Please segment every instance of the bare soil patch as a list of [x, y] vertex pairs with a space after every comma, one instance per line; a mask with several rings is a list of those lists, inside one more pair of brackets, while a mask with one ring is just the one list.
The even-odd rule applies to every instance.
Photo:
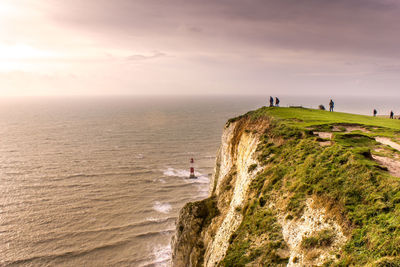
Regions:
[[399, 151], [400, 151], [400, 144], [397, 143], [392, 141], [391, 139], [384, 137], [376, 137], [375, 140], [380, 143], [387, 145]]
[[374, 155], [372, 155], [373, 159], [379, 163], [381, 165], [387, 168], [390, 174], [397, 177], [400, 177], [400, 162], [396, 160], [391, 158]]
[[319, 144], [323, 147], [332, 145], [332, 142], [330, 141], [322, 141], [324, 142], [319, 142]]
[[314, 135], [318, 135], [320, 138], [327, 139], [332, 139], [333, 134], [330, 132], [313, 132]]
[[366, 133], [370, 133], [370, 131], [360, 126], [356, 125], [350, 125], [348, 126], [335, 126], [333, 127], [333, 131], [338, 132], [342, 132], [342, 129], [345, 129], [344, 132], [349, 133], [355, 131], [360, 131]]

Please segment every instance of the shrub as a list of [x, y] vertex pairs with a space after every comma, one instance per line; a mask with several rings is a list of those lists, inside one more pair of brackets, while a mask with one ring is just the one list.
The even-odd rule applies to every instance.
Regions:
[[254, 171], [257, 167], [259, 165], [255, 164], [251, 164], [248, 168], [248, 172], [250, 173]]
[[262, 197], [259, 198], [259, 203], [261, 207], [265, 207], [263, 206], [266, 204], [266, 200]]

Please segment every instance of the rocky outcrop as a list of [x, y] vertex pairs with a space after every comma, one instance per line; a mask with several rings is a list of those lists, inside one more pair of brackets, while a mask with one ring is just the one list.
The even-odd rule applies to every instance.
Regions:
[[211, 219], [218, 214], [218, 210], [216, 208], [215, 198], [212, 197], [201, 201], [189, 203], [184, 206], [180, 212], [179, 219], [176, 228], [176, 233], [172, 240], [174, 247], [172, 258], [172, 266], [202, 266], [205, 251], [202, 232], [210, 223]]

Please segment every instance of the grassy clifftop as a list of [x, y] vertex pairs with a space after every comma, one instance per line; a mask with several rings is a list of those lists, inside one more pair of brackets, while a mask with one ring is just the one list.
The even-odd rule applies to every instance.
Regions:
[[233, 121], [243, 117], [259, 118], [260, 117], [270, 116], [290, 126], [305, 128], [311, 126], [326, 124], [360, 124], [369, 126], [382, 127], [394, 130], [400, 130], [400, 120], [396, 120], [379, 117], [376, 117], [337, 112], [330, 112], [321, 110], [302, 108], [290, 108], [264, 107], [230, 120]]
[[326, 257], [322, 264], [329, 266], [369, 265], [374, 266], [400, 266], [400, 150], [400, 121], [366, 116], [299, 108], [268, 108], [264, 107], [228, 121], [267, 119], [271, 127], [262, 135], [258, 150], [258, 166], [252, 166], [251, 171], [257, 167], [262, 167], [260, 172], [256, 174], [250, 187], [249, 197], [242, 208], [243, 220], [238, 230], [232, 235], [227, 253], [222, 265], [227, 266], [243, 266], [247, 264], [261, 264], [276, 265], [289, 263], [288, 246], [282, 235], [282, 222], [297, 221], [305, 212], [307, 200], [313, 199], [316, 204], [326, 210], [326, 215], [339, 223], [347, 241], [338, 248], [332, 248], [335, 244], [335, 233], [328, 229], [308, 235], [301, 242], [305, 257], [303, 261], [311, 263], [319, 257], [318, 253], [332, 252], [332, 257]]

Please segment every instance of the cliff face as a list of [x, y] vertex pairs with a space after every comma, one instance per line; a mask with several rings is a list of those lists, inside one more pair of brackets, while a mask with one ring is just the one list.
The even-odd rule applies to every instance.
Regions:
[[[221, 144], [217, 157], [215, 169], [215, 173], [210, 183], [210, 198], [203, 201], [188, 204], [181, 210], [177, 226], [177, 232], [172, 241], [173, 247], [173, 266], [215, 266], [224, 256], [229, 244], [229, 239], [234, 231], [238, 228], [243, 216], [240, 211], [244, 201], [251, 178], [248, 170], [250, 166], [256, 162], [255, 152], [258, 144], [259, 133], [263, 131], [268, 123], [252, 123], [253, 132], [246, 130], [250, 124], [244, 120], [231, 123], [225, 128], [222, 135]], [[214, 214], [213, 218], [205, 224], [203, 222], [204, 216], [198, 212], [203, 206], [207, 206], [211, 209], [217, 210]], [[214, 206], [210, 208], [211, 205], [205, 205], [206, 202], [211, 203], [212, 201]]]
[[214, 266], [222, 260], [228, 248], [231, 235], [236, 231], [243, 219], [243, 215], [241, 211], [247, 194], [249, 185], [252, 179], [252, 175], [249, 171], [249, 167], [256, 163], [256, 150], [260, 133], [264, 131], [268, 123], [263, 121], [249, 125], [246, 121], [233, 122], [226, 128], [222, 138], [222, 145], [219, 153], [217, 165], [219, 166], [219, 170], [210, 184], [214, 186], [212, 194], [218, 199], [218, 208], [221, 212], [220, 218], [215, 218], [213, 228], [217, 229], [213, 237], [209, 236], [205, 257], [204, 266]]
[[[253, 197], [252, 192], [249, 192], [250, 183], [256, 178], [256, 174], [265, 168], [260, 167], [257, 159], [260, 155], [257, 150], [262, 134], [269, 130], [270, 122], [268, 118], [253, 121], [246, 119], [241, 119], [226, 126], [222, 135], [221, 146], [217, 156], [215, 174], [210, 183], [210, 198], [202, 201], [187, 204], [181, 211], [177, 225], [177, 233], [173, 239], [173, 266], [218, 266], [225, 257], [233, 235], [238, 229], [243, 220], [243, 208]], [[277, 263], [284, 263], [290, 266], [300, 266], [307, 263], [321, 263], [329, 257], [328, 253], [321, 250], [319, 256], [310, 261], [306, 259], [306, 252], [300, 247], [303, 236], [326, 229], [333, 229], [338, 236], [335, 244], [338, 249], [345, 239], [340, 226], [333, 220], [328, 219], [324, 209], [317, 209], [312, 207], [313, 200], [309, 199], [303, 215], [297, 220], [285, 220], [287, 214], [283, 211], [275, 213], [273, 217], [279, 222], [282, 242], [281, 248], [275, 251], [274, 257], [278, 258]], [[279, 198], [268, 203], [270, 208], [277, 209], [276, 205], [283, 205], [277, 200], [284, 201]], [[273, 142], [278, 144], [284, 141], [278, 136]], [[256, 241], [261, 248], [263, 240]], [[211, 209], [212, 216], [208, 215]]]
[[[271, 116], [259, 116], [251, 113], [228, 122], [222, 135], [221, 146], [216, 159], [215, 173], [210, 183], [210, 197], [202, 201], [187, 204], [181, 211], [178, 219], [176, 233], [172, 241], [173, 253], [172, 266], [300, 266], [344, 264], [355, 264], [362, 259], [366, 263], [396, 263], [398, 258], [374, 257], [367, 254], [369, 244], [353, 242], [356, 234], [360, 235], [359, 229], [374, 232], [375, 225], [363, 226], [361, 222], [355, 223], [354, 215], [358, 207], [365, 206], [362, 199], [353, 195], [363, 193], [360, 188], [377, 183], [371, 176], [386, 175], [384, 168], [376, 171], [376, 165], [368, 165], [372, 159], [371, 155], [362, 151], [348, 149], [344, 146], [349, 140], [343, 142], [339, 133], [336, 142], [319, 138], [317, 130], [310, 127], [300, 128], [285, 124]], [[349, 183], [342, 181], [348, 175]], [[350, 142], [360, 142], [358, 137]], [[366, 257], [356, 257], [364, 252]], [[337, 133], [330, 133], [330, 139]], [[368, 215], [357, 214], [363, 218]], [[356, 246], [359, 252], [354, 252]]]

